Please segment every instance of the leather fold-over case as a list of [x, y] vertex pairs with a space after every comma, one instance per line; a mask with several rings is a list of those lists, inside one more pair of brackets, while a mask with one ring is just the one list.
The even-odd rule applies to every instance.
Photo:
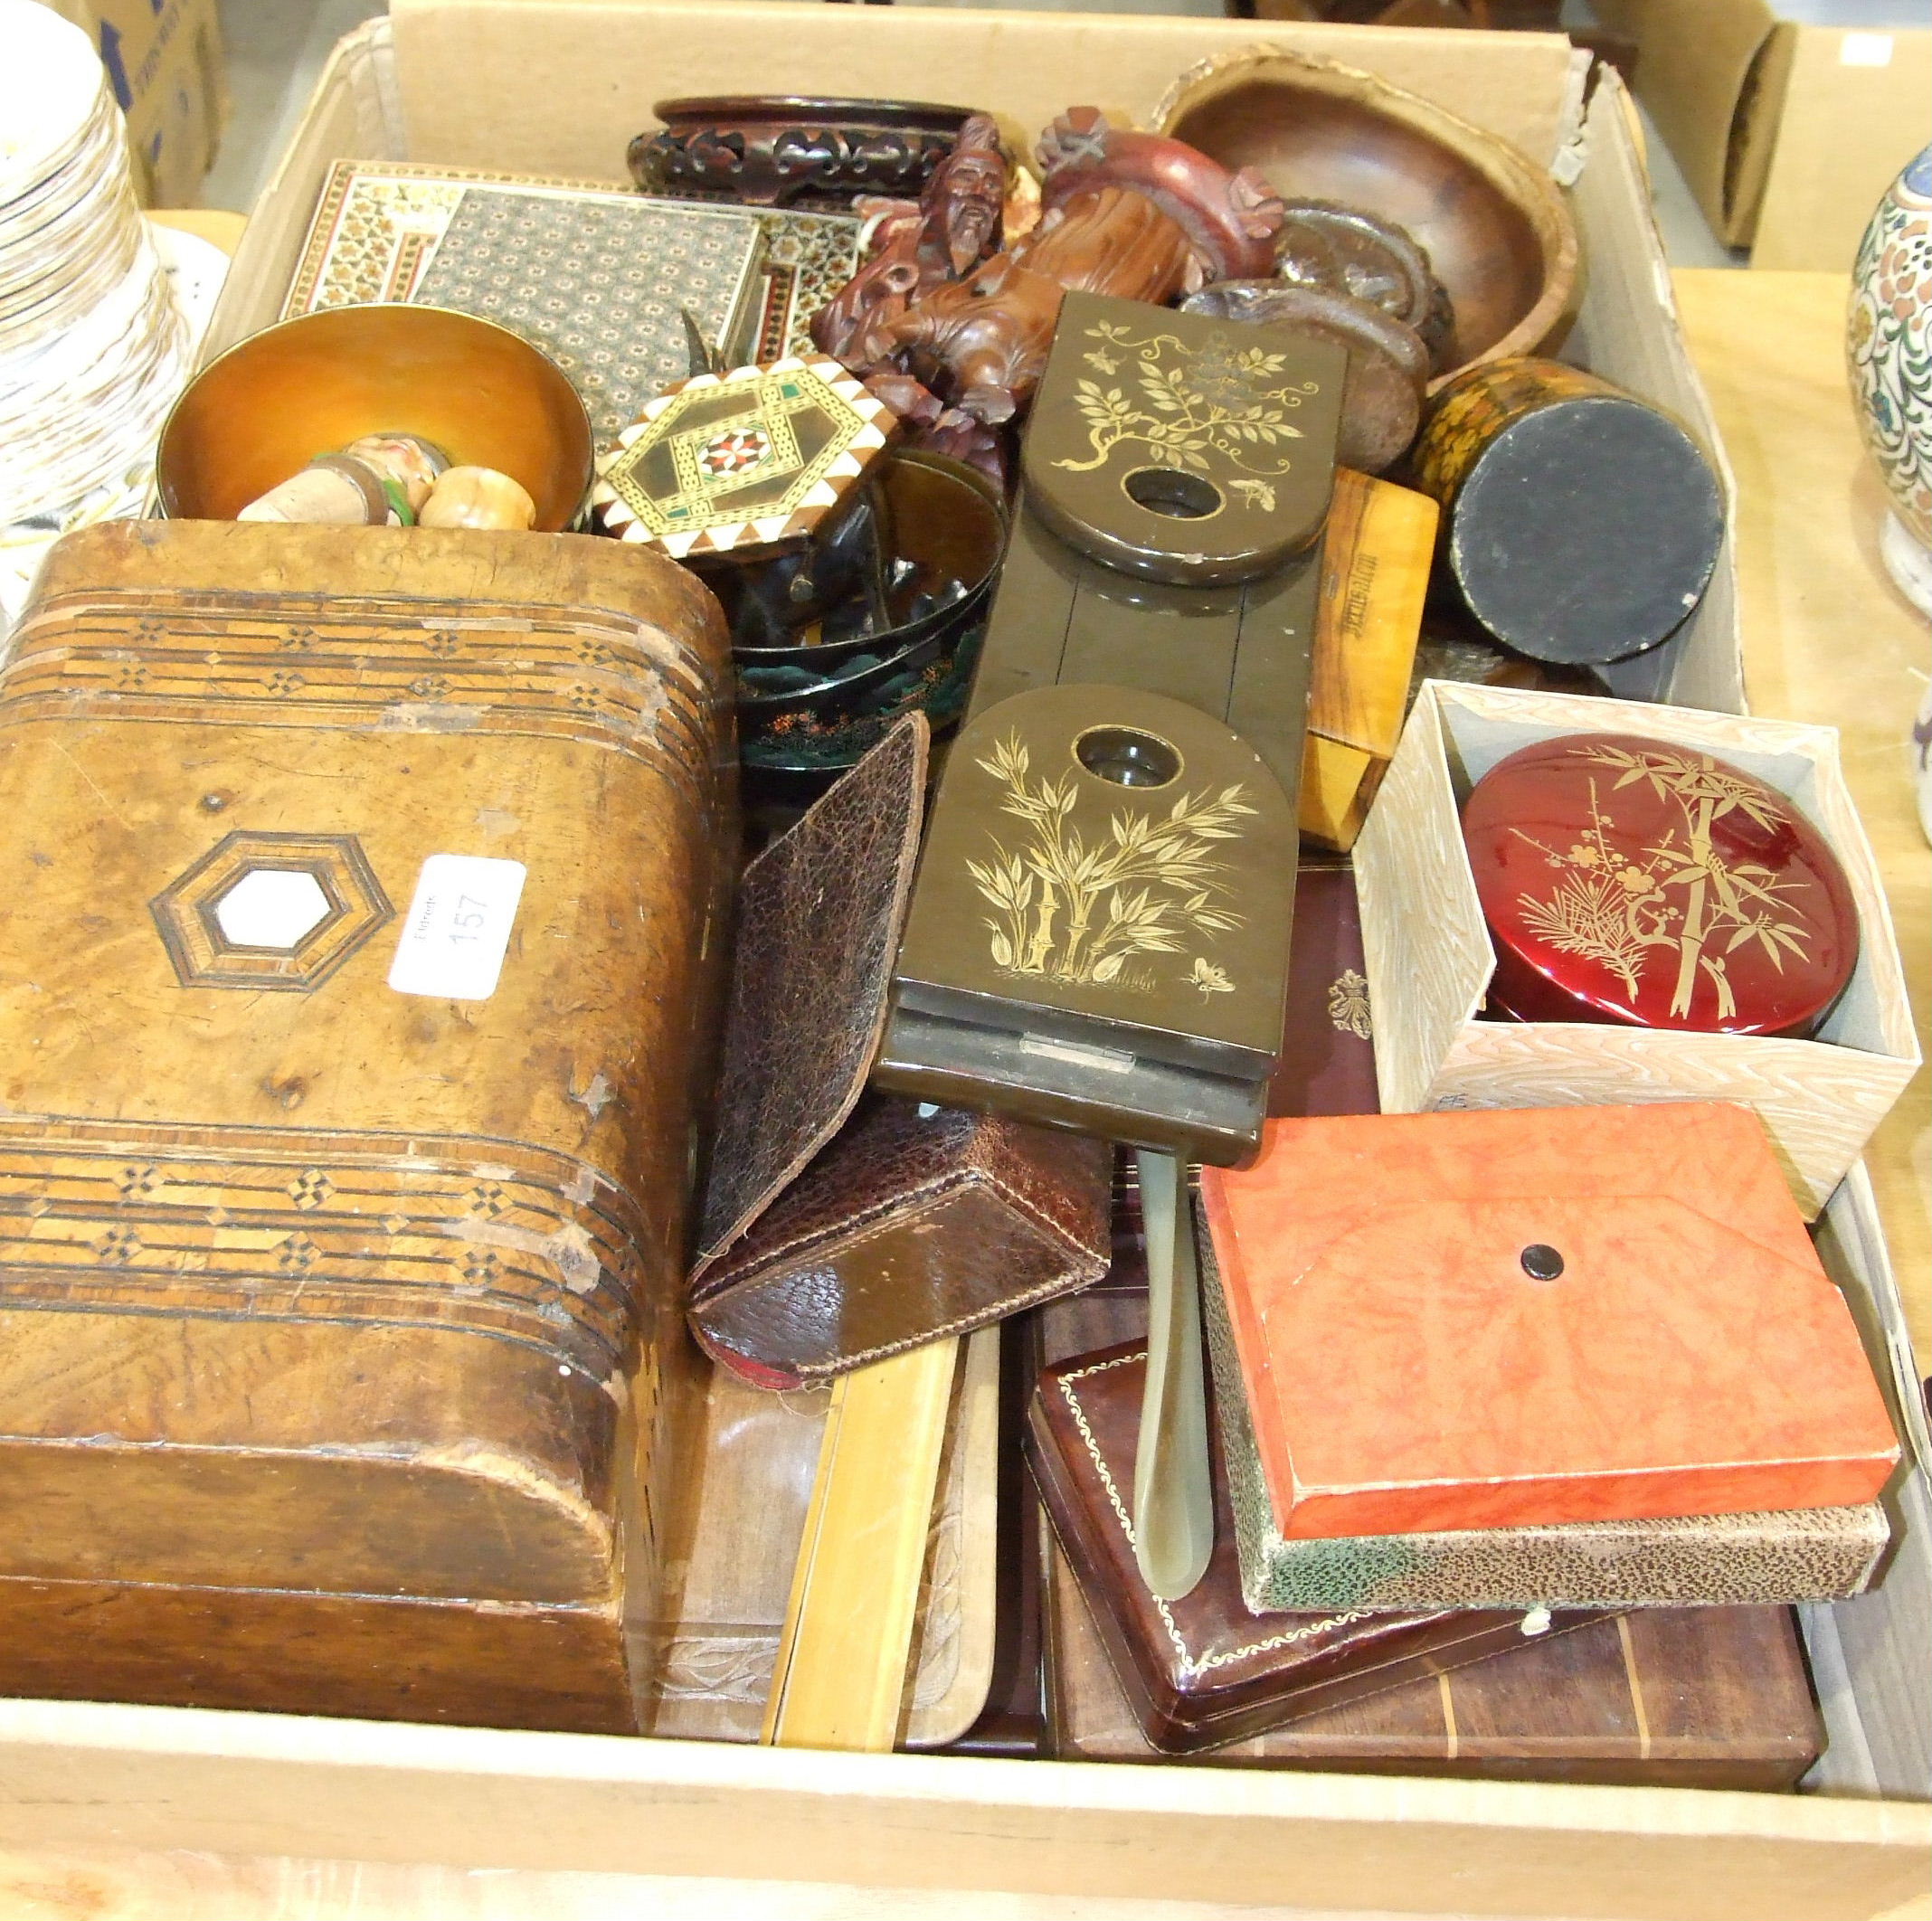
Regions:
[[1278, 1532], [1292, 1539], [1574, 1524], [1852, 1505], [1875, 1500], [1899, 1458], [1897, 1438], [1850, 1309], [1814, 1252], [1760, 1119], [1747, 1108], [1719, 1102], [1273, 1120], [1253, 1168], [1204, 1172], [1202, 1196]]
[[52, 550], [0, 684], [0, 1692], [598, 1731], [636, 1731], [641, 1641], [625, 1631], [655, 1611], [667, 1502], [688, 1472], [677, 1457], [696, 1378], [679, 1311], [697, 1090], [709, 1083], [737, 844], [728, 637], [711, 598], [678, 567], [594, 542], [517, 534], [187, 523], [104, 524]]
[[1350, 1611], [1255, 1616], [1245, 1606], [1225, 1477], [1215, 1463], [1216, 1546], [1207, 1574], [1190, 1594], [1172, 1603], [1155, 1598], [1138, 1572], [1130, 1509], [1145, 1367], [1145, 1342], [1131, 1342], [1050, 1367], [1040, 1376], [1026, 1434], [1027, 1456], [1061, 1549], [1071, 1563], [1107, 1655], [1147, 1742], [1163, 1753], [1188, 1754], [1251, 1738], [1305, 1715], [1524, 1647], [1540, 1634], [1567, 1631], [1601, 1616], [1586, 1613], [1448, 1610], [1368, 1615]]
[[745, 1380], [774, 1390], [825, 1379], [923, 1342], [964, 1333], [1099, 1278], [1107, 1266], [1110, 1149], [1106, 1144], [1008, 1120], [864, 1093], [886, 1019], [886, 997], [923, 819], [927, 736], [923, 716], [901, 724], [744, 872], [716, 1133], [687, 1311], [705, 1351]]

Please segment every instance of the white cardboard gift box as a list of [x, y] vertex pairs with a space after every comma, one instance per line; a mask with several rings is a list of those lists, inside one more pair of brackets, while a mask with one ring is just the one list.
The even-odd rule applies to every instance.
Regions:
[[[114, 1847], [690, 1877], [676, 1911], [780, 1916], [912, 1909], [883, 1889], [968, 1890], [947, 1912], [1065, 1914], [1065, 1897], [1113, 1897], [1113, 1915], [1203, 1913], [1202, 1902], [1362, 1914], [1678, 1917], [1684, 1921], [1830, 1921], [1884, 1914], [1920, 1891], [1932, 1819], [1932, 1513], [1922, 1465], [1929, 1451], [1901, 1315], [1863, 1170], [1855, 1168], [1825, 1212], [1820, 1239], [1895, 1387], [1914, 1463], [1897, 1484], [1902, 1541], [1880, 1591], [1810, 1614], [1805, 1626], [1832, 1746], [1802, 1796], [816, 1753], [95, 1704], [0, 1700], [0, 1845], [44, 1849]], [[1621, 85], [1605, 74], [1584, 112], [1582, 65], [1560, 38], [1190, 20], [682, 0], [394, 0], [393, 14], [343, 42], [250, 225], [210, 336], [210, 353], [273, 320], [327, 164], [337, 157], [398, 158], [622, 182], [624, 146], [658, 99], [712, 91], [939, 97], [990, 107], [1026, 142], [1065, 105], [1090, 102], [1142, 120], [1176, 73], [1207, 53], [1265, 39], [1373, 68], [1512, 139], [1569, 183], [1589, 261], [1588, 289], [1567, 353], [1672, 409], [1714, 445], [1716, 433], [1680, 336]], [[1733, 561], [1724, 554], [1672, 687], [1677, 702], [1733, 712], [1742, 707]], [[438, 1912], [484, 1912], [446, 1878]]]
[[[1807, 1218], [1824, 1207], [1920, 1063], [1902, 967], [1878, 866], [1839, 768], [1836, 730], [1750, 716], [1607, 699], [1431, 681], [1421, 689], [1355, 852], [1379, 1084], [1385, 1110], [1568, 1105], [1678, 1099], [1737, 1100], [1759, 1112]], [[1667, 1032], [1586, 1023], [1508, 1022], [1479, 1019], [1495, 962], [1460, 831], [1460, 809], [1473, 784], [1509, 754], [1541, 740], [1583, 732], [1625, 733], [1707, 751], [1768, 781], [1821, 829], [1842, 862], [1860, 914], [1861, 951], [1851, 982], [1812, 1040]]]

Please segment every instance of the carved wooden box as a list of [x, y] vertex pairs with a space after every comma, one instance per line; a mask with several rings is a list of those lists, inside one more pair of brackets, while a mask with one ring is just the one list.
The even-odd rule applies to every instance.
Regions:
[[637, 1727], [624, 1614], [649, 1615], [687, 1367], [679, 1313], [687, 1183], [734, 826], [726, 637], [709, 597], [674, 565], [600, 543], [526, 535], [183, 524], [109, 524], [54, 549], [0, 686], [0, 1691], [612, 1731]]

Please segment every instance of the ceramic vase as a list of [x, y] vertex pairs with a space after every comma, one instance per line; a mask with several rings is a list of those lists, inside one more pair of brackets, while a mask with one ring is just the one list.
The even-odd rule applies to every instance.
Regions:
[[1883, 557], [1898, 586], [1928, 619], [1932, 619], [1932, 147], [1927, 147], [1906, 166], [1880, 204], [1865, 234], [1855, 266], [1848, 328], [1848, 370], [1865, 441], [1887, 485], [1892, 506], [1882, 538]]

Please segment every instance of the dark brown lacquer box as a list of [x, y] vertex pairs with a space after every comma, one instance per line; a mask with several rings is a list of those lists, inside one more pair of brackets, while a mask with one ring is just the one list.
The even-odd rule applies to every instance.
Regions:
[[635, 1731], [640, 1686], [624, 1623], [652, 1615], [689, 1382], [679, 1306], [687, 1206], [736, 847], [727, 638], [710, 598], [677, 566], [606, 544], [536, 535], [185, 523], [108, 525], [69, 536], [52, 552], [0, 686], [0, 1691], [607, 1732]]
[[1192, 1754], [1253, 1737], [1304, 1715], [1526, 1646], [1532, 1637], [1577, 1627], [1596, 1615], [1455, 1610], [1370, 1615], [1349, 1612], [1254, 1615], [1245, 1607], [1226, 1481], [1215, 1454], [1216, 1543], [1214, 1557], [1201, 1583], [1181, 1600], [1162, 1603], [1149, 1591], [1136, 1566], [1130, 1503], [1145, 1371], [1145, 1342], [1132, 1342], [1050, 1367], [1040, 1377], [1026, 1436], [1028, 1457], [1061, 1550], [1071, 1563], [1110, 1663], [1148, 1744], [1166, 1754]]
[[1359, 910], [1353, 872], [1349, 866], [1303, 865], [1295, 883], [1294, 932], [1282, 1063], [1269, 1086], [1268, 1112], [1271, 1116], [1379, 1112], [1375, 1064], [1373, 1014], [1366, 976]]
[[925, 847], [895, 979], [895, 1007], [875, 1080], [931, 1101], [992, 1108], [1034, 1121], [1224, 1161], [1239, 1159], [1258, 1136], [1267, 1083], [1280, 1055], [1298, 831], [1293, 807], [1257, 754], [1220, 723], [1187, 704], [1130, 688], [1061, 685], [1008, 700], [971, 720], [955, 743]]
[[1296, 830], [1313, 630], [1344, 355], [1330, 344], [1093, 295], [1068, 293], [1026, 439], [1022, 500], [999, 581], [967, 725], [950, 759], [915, 886], [877, 1081], [895, 1090], [1225, 1162], [1252, 1152], [1280, 1046]]
[[1861, 943], [1857, 909], [1848, 879], [1827, 840], [1785, 794], [1719, 757], [1664, 742], [1617, 734], [1567, 734], [1511, 753], [1477, 783], [1463, 810], [1463, 841], [1498, 960], [1489, 996], [1492, 1012], [1521, 1020], [1596, 1022], [1676, 1030], [1805, 1037], [1829, 1012], [1852, 975]]

